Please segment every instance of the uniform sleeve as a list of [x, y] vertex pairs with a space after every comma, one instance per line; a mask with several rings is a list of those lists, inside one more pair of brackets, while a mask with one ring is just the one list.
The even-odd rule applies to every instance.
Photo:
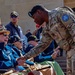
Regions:
[[40, 42], [36, 47], [32, 48], [29, 52], [24, 55], [25, 59], [29, 59], [29, 58], [37, 56], [38, 54], [42, 52], [49, 46], [52, 41], [52, 39], [50, 35], [48, 30], [43, 30], [42, 33], [42, 38]]
[[60, 11], [58, 14], [58, 19], [60, 22], [61, 23], [66, 27], [70, 34], [73, 38], [74, 43], [75, 41], [75, 17], [74, 13], [73, 13], [69, 11]]
[[48, 61], [52, 61], [52, 59], [53, 61], [52, 56], [48, 55], [44, 56], [41, 54], [40, 54], [34, 58], [34, 62], [42, 62], [48, 60]]

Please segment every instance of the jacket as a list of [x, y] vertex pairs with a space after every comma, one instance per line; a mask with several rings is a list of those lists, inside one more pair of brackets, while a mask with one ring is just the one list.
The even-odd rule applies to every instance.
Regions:
[[3, 46], [1, 47], [0, 48], [0, 69], [4, 69], [13, 68], [18, 64], [16, 60], [13, 56], [12, 52], [12, 48], [8, 47], [9, 46], [4, 46], [4, 44], [2, 43], [0, 43], [0, 46]]

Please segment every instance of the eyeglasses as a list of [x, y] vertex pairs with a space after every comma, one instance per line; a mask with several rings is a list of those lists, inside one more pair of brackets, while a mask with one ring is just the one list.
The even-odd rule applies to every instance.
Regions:
[[8, 34], [4, 33], [0, 33], [0, 35], [2, 35], [6, 37], [6, 36], [10, 36]]
[[9, 36], [9, 34], [5, 33], [0, 33], [0, 35], [7, 36]]

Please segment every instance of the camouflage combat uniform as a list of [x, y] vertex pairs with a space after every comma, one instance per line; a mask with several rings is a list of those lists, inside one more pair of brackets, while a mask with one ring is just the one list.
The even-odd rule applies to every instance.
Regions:
[[43, 37], [42, 37], [40, 45], [39, 43], [38, 46], [34, 47], [31, 51], [26, 54], [25, 57], [27, 59], [31, 57], [34, 57], [38, 54], [43, 51], [49, 46], [53, 39], [55, 39], [58, 44], [62, 49], [67, 51], [67, 75], [73, 75], [73, 71], [75, 70], [72, 68], [75, 67], [74, 65], [73, 67], [73, 63], [74, 62], [72, 62], [75, 55], [75, 17], [73, 13], [70, 9], [66, 8], [62, 8], [64, 7], [60, 8], [57, 8], [49, 12], [49, 23], [46, 24], [46, 26], [43, 31], [42, 34]]

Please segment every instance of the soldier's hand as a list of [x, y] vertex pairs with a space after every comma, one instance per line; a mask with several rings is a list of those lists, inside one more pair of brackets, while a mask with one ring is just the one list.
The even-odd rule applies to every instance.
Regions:
[[57, 56], [59, 52], [59, 50], [55, 51], [53, 51], [55, 52], [51, 55], [54, 60]]
[[55, 52], [51, 55], [54, 60], [57, 56], [57, 53]]
[[58, 47], [54, 49], [54, 51], [58, 51], [60, 49], [59, 45]]

